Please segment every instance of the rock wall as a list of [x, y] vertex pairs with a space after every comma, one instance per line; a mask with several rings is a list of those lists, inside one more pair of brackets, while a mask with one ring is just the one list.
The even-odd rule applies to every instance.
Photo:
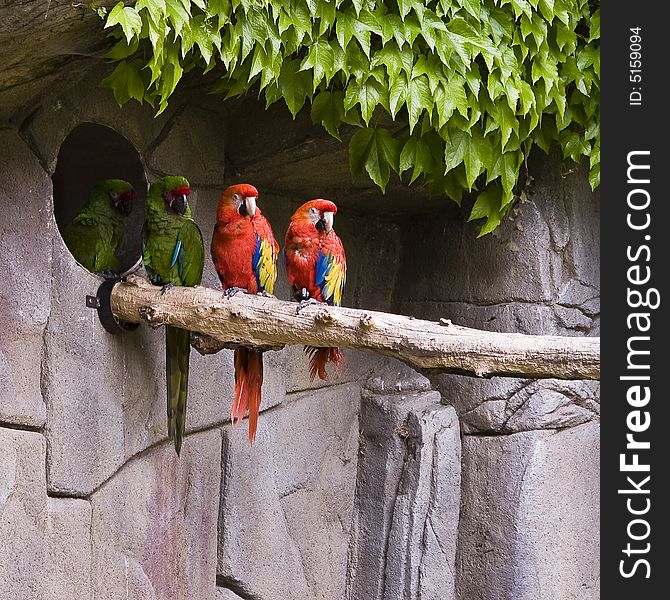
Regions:
[[[0, 599], [320, 599], [329, 600], [597, 598], [598, 456], [598, 388], [593, 384], [442, 376], [430, 381], [402, 364], [369, 354], [345, 352], [346, 365], [327, 382], [309, 382], [306, 356], [298, 346], [267, 353], [262, 412], [255, 446], [248, 447], [245, 423], [233, 429], [229, 419], [233, 385], [232, 352], [203, 357], [192, 351], [187, 434], [180, 460], [166, 439], [163, 332], [142, 327], [119, 336], [108, 335], [84, 301], [100, 282], [76, 263], [61, 240], [54, 218], [51, 179], [64, 138], [81, 122], [112, 126], [137, 149], [150, 182], [165, 174], [184, 173], [193, 185], [192, 205], [206, 241], [211, 240], [217, 197], [227, 184], [248, 179], [261, 189], [260, 205], [281, 241], [292, 211], [305, 199], [328, 196], [339, 204], [335, 227], [346, 244], [349, 267], [345, 304], [432, 318], [446, 316], [465, 325], [498, 330], [589, 335], [598, 329], [597, 199], [586, 189], [584, 172], [561, 177], [553, 160], [536, 166], [537, 192], [497, 234], [479, 240], [459, 209], [420, 194], [409, 204], [406, 189], [396, 183], [382, 196], [366, 182], [349, 180], [345, 148], [329, 139], [303, 115], [293, 122], [280, 105], [266, 112], [251, 98], [226, 103], [184, 90], [158, 119], [149, 107], [117, 107], [108, 91], [98, 90], [101, 71], [93, 71], [75, 88], [40, 99], [34, 112], [13, 117], [12, 125], [0, 131], [0, 182], [0, 268], [4, 274], [0, 293], [0, 415], [0, 533], [7, 542], [0, 547]], [[203, 284], [216, 287], [217, 276], [207, 263]], [[276, 295], [289, 298], [282, 266]]]
[[[599, 596], [599, 383], [499, 378], [480, 380], [454, 375], [436, 376], [431, 383], [457, 411], [463, 429], [461, 506], [456, 567], [457, 595], [463, 600], [512, 599], [516, 600], [589, 599]], [[528, 201], [518, 203], [498, 232], [477, 240], [475, 227], [450, 214], [421, 217], [403, 229], [404, 240], [398, 282], [411, 281], [413, 285], [397, 287], [394, 310], [428, 319], [451, 318], [454, 322], [485, 330], [564, 335], [599, 335], [599, 201], [588, 189], [585, 170], [562, 174], [557, 159], [534, 161], [535, 190]]]

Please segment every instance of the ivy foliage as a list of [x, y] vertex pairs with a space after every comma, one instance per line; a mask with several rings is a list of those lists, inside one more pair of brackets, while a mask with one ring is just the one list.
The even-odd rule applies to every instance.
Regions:
[[232, 98], [253, 89], [263, 92], [267, 105], [283, 100], [294, 117], [304, 106], [310, 107], [312, 119], [338, 140], [343, 123], [358, 127], [349, 142], [350, 167], [354, 175], [365, 172], [384, 191], [392, 172], [412, 183], [419, 182], [459, 203], [465, 190], [478, 194], [469, 219], [484, 219], [479, 235], [493, 232], [519, 193], [518, 176], [534, 144], [547, 152], [557, 143], [564, 158], [577, 162], [588, 156], [592, 189], [599, 185], [599, 151], [600, 25], [599, 0], [275, 0], [136, 0], [133, 6], [120, 2], [102, 17], [115, 42], [107, 57], [118, 64], [102, 84], [111, 88], [120, 105], [131, 99], [148, 102], [162, 112], [184, 73], [192, 69], [217, 76], [213, 90]]

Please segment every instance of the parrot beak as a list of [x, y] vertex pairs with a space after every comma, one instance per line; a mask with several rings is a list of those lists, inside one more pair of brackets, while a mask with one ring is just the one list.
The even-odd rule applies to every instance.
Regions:
[[325, 233], [327, 234], [333, 229], [334, 213], [332, 212], [328, 211], [323, 213], [322, 220], [324, 225]]
[[252, 197], [244, 197], [244, 203], [246, 207], [246, 212], [251, 219], [253, 219], [256, 211], [257, 203], [257, 198], [252, 196]]
[[182, 216], [184, 215], [186, 210], [187, 204], [187, 198], [186, 194], [180, 194], [182, 195], [175, 196], [172, 201], [170, 206], [174, 212]]

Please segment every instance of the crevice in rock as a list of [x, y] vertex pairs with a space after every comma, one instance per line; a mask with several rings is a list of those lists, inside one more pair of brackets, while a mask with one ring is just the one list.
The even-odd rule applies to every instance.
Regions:
[[43, 427], [33, 425], [0, 421], [0, 428], [31, 432], [44, 434], [44, 430]]
[[216, 585], [219, 587], [226, 588], [244, 600], [262, 600], [261, 597], [248, 590], [242, 582], [230, 576], [218, 575], [216, 577]]
[[89, 496], [82, 494], [78, 494], [74, 492], [55, 490], [51, 490], [47, 489], [47, 496], [51, 498], [61, 498], [80, 499], [89, 500]]
[[[150, 452], [163, 445], [173, 445], [173, 441], [166, 438], [161, 439], [134, 454], [126, 459], [118, 468], [91, 491], [81, 497], [89, 499], [99, 491], [129, 464], [143, 457]], [[224, 427], [225, 423], [214, 423], [216, 424], [206, 426], [188, 431], [184, 437], [185, 442], [189, 436], [193, 436], [197, 434], [219, 429]], [[54, 494], [67, 494], [67, 492], [55, 491]]]
[[151, 157], [153, 153], [169, 135], [179, 114], [183, 111], [186, 105], [182, 104], [175, 108], [174, 112], [168, 119], [166, 123], [154, 139], [148, 144], [144, 153], [146, 159], [145, 164], [151, 164]]
[[381, 563], [380, 586], [379, 588], [382, 598], [385, 594], [386, 590], [387, 570], [387, 566], [389, 547], [393, 525], [393, 520], [400, 491], [410, 458], [410, 449], [405, 439], [405, 452], [403, 456], [403, 461], [400, 467], [400, 473], [393, 496], [393, 501], [390, 507], [384, 528], [383, 550], [382, 552]]
[[40, 109], [40, 107], [37, 107], [28, 114], [19, 125], [18, 130], [19, 137], [20, 137], [37, 160], [44, 171], [49, 175], [49, 169], [45, 158], [38, 149], [38, 145], [30, 131], [30, 126]]

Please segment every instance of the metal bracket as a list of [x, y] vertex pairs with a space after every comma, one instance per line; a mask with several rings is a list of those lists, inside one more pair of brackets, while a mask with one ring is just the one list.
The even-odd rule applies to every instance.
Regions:
[[106, 278], [99, 287], [95, 296], [86, 295], [86, 306], [97, 310], [99, 320], [106, 331], [112, 334], [118, 334], [136, 329], [140, 323], [131, 323], [119, 320], [113, 313], [111, 309], [111, 293], [113, 288], [121, 279], [119, 276], [114, 278]]

